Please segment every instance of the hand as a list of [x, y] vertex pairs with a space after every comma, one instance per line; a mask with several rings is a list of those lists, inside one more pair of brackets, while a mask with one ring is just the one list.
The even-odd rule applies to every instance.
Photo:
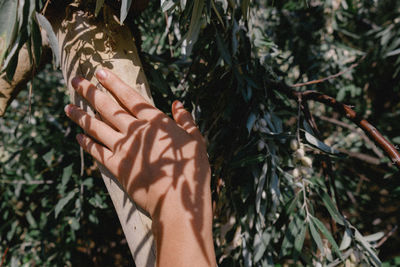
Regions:
[[[195, 241], [193, 254], [201, 252], [205, 265], [211, 265], [215, 260], [212, 242], [212, 221], [210, 179], [210, 169], [207, 156], [205, 143], [189, 112], [185, 110], [180, 102], [174, 101], [172, 108], [173, 120], [147, 102], [144, 98], [109, 71], [101, 70], [96, 73], [97, 80], [115, 97], [118, 103], [87, 80], [78, 77], [73, 79], [72, 84], [76, 91], [89, 102], [92, 107], [99, 112], [102, 120], [92, 117], [75, 105], [68, 105], [65, 109], [67, 115], [85, 131], [88, 135], [78, 135], [77, 139], [81, 147], [112, 172], [133, 200], [150, 214], [153, 220], [153, 231], [156, 236], [158, 254], [157, 263], [166, 262], [172, 265], [176, 258], [177, 248], [183, 250], [189, 261], [193, 259], [187, 249], [188, 234], [185, 229], [189, 231]], [[170, 240], [172, 237], [172, 241], [161, 246], [162, 240]], [[174, 251], [170, 253], [163, 251]]]

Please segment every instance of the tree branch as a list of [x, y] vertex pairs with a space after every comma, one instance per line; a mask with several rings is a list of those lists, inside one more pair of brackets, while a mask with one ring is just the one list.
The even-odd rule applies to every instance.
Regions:
[[359, 61], [353, 64], [349, 67], [344, 70], [337, 73], [321, 79], [309, 81], [310, 82], [299, 83], [291, 85], [291, 87], [299, 87], [311, 85], [321, 83], [331, 79], [337, 78], [338, 77], [355, 68], [356, 67], [365, 59], [366, 55], [364, 55]]
[[319, 102], [331, 107], [336, 111], [340, 113], [350, 120], [363, 130], [377, 145], [383, 149], [394, 165], [396, 165], [400, 170], [400, 154], [397, 150], [394, 145], [389, 142], [375, 127], [366, 120], [357, 115], [355, 111], [349, 106], [338, 101], [334, 98], [316, 91], [311, 91], [311, 90], [300, 92], [294, 90], [289, 86], [281, 82], [273, 82], [277, 89], [281, 92], [285, 94], [289, 97], [297, 101], [300, 96], [303, 101], [311, 100]]

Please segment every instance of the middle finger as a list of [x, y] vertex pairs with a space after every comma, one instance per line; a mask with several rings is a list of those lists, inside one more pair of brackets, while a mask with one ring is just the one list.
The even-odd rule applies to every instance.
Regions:
[[132, 122], [136, 120], [132, 115], [125, 110], [115, 101], [108, 95], [100, 90], [90, 82], [82, 77], [77, 77], [72, 80], [72, 84], [76, 91], [83, 97], [88, 100], [92, 107], [100, 113], [107, 123], [111, 125], [115, 128], [122, 132], [126, 132], [129, 126]]

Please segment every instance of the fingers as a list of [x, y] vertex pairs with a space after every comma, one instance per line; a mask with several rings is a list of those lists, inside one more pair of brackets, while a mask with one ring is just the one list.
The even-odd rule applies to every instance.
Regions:
[[132, 123], [135, 119], [134, 117], [122, 108], [108, 95], [97, 88], [92, 83], [87, 80], [80, 77], [77, 77], [72, 80], [72, 85], [81, 96], [88, 100], [92, 107], [98, 111], [102, 116], [106, 122], [111, 123], [110, 125], [114, 126], [118, 130], [125, 132], [130, 123]]
[[81, 109], [71, 104], [65, 107], [65, 111], [68, 117], [69, 117], [91, 136], [97, 140], [102, 143], [110, 149], [113, 150], [117, 142], [122, 138], [122, 134], [116, 131], [109, 126], [103, 122], [89, 115]]
[[164, 116], [164, 114], [145, 100], [141, 95], [125, 83], [114, 74], [110, 71], [103, 69], [96, 71], [96, 76], [99, 81], [107, 90], [111, 92], [122, 105], [136, 117], [139, 119], [151, 120], [157, 116]]
[[106, 166], [108, 162], [110, 162], [111, 157], [112, 158], [113, 154], [110, 150], [103, 146], [95, 142], [94, 140], [87, 136], [82, 134], [80, 134], [76, 136], [76, 138], [78, 142], [83, 149], [90, 154], [98, 161], [102, 164]]
[[200, 132], [191, 115], [184, 107], [182, 103], [178, 101], [174, 101], [172, 105], [172, 114], [174, 119], [177, 123], [180, 126], [197, 140], [202, 143], [204, 143], [204, 140]]

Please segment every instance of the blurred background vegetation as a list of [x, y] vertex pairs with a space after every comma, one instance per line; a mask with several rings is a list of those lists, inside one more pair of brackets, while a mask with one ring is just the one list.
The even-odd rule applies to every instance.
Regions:
[[[400, 179], [398, 170], [385, 154], [355, 125], [331, 108], [312, 101], [308, 103], [320, 131], [319, 139], [327, 146], [317, 145], [307, 135], [316, 135], [304, 119], [297, 102], [290, 99], [279, 88], [278, 83], [295, 84], [319, 79], [344, 72], [327, 81], [294, 89], [301, 91], [312, 89], [331, 96], [353, 107], [356, 112], [368, 120], [395, 145], [400, 145], [400, 2], [395, 0], [345, 0], [231, 1], [219, 0], [171, 1], [152, 1], [144, 12], [126, 19], [135, 25], [142, 61], [157, 106], [168, 114], [173, 100], [180, 99], [193, 114], [208, 143], [208, 150], [213, 171], [213, 189], [214, 229], [217, 258], [220, 266], [259, 266], [290, 265], [319, 266], [400, 265], [400, 240], [397, 228], [400, 221]], [[68, 102], [61, 74], [49, 66], [34, 78], [0, 120], [1, 133], [0, 146], [0, 255], [3, 266], [114, 266], [134, 266], [109, 197], [90, 157], [81, 155], [74, 136], [80, 130], [66, 118], [62, 110]], [[330, 160], [333, 171], [326, 177], [321, 166]]]

